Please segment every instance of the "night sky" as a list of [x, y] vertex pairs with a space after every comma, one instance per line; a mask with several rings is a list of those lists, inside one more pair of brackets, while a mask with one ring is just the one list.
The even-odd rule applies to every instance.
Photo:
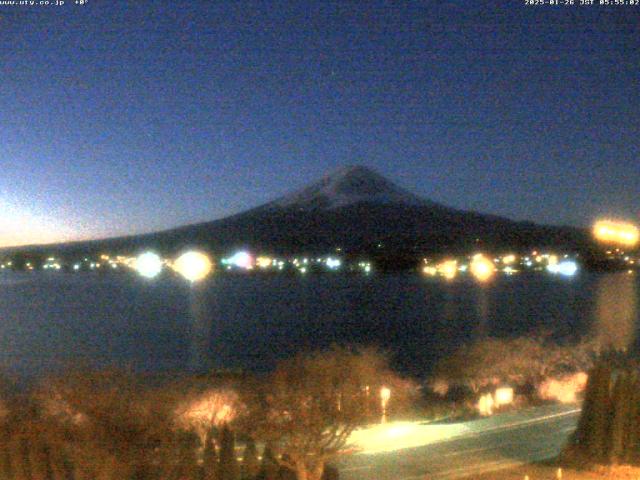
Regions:
[[451, 206], [551, 224], [589, 225], [598, 215], [612, 215], [637, 222], [640, 208], [640, 6], [525, 6], [524, 0], [502, 2], [462, 1], [407, 2], [357, 1], [320, 2], [126, 1], [91, 0], [81, 8], [69, 0], [64, 7], [0, 6], [0, 246], [140, 233], [218, 218], [250, 208], [304, 185], [345, 164], [364, 164], [420, 195]]

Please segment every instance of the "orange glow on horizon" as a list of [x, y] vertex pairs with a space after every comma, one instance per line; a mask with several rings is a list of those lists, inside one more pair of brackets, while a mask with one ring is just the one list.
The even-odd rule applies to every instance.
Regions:
[[593, 227], [593, 234], [596, 239], [602, 243], [622, 245], [629, 247], [633, 247], [637, 245], [640, 239], [640, 231], [637, 226], [631, 223], [609, 220], [600, 220], [595, 223]]
[[138, 235], [156, 232], [176, 226], [160, 224], [143, 229], [136, 228], [123, 222], [122, 224], [115, 224], [107, 218], [103, 219], [97, 218], [92, 221], [86, 221], [74, 216], [67, 217], [64, 212], [59, 216], [54, 217], [37, 213], [33, 208], [25, 207], [0, 195], [0, 248], [6, 248], [30, 246], [97, 240], [123, 236]]
[[22, 208], [3, 199], [0, 199], [0, 248], [24, 246], [29, 245], [67, 242], [75, 239], [69, 228], [62, 222], [53, 220], [53, 219], [37, 215], [27, 209]]

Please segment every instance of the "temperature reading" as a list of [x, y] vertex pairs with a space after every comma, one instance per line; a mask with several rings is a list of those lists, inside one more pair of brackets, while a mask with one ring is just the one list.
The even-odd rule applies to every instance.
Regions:
[[75, 0], [75, 4], [78, 5], [85, 5], [90, 1], [88, 0]]

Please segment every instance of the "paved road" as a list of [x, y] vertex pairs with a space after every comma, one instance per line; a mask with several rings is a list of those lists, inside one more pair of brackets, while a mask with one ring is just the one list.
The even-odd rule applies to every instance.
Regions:
[[449, 425], [433, 425], [414, 423], [390, 424], [357, 432], [355, 442], [362, 452], [344, 457], [339, 465], [341, 480], [391, 480], [452, 479], [468, 477], [486, 472], [498, 470], [556, 456], [575, 427], [579, 413], [576, 406], [551, 405], [533, 408], [465, 423]]

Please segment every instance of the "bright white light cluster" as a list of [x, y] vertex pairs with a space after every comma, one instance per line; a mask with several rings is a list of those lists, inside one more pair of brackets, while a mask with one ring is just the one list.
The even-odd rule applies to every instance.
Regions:
[[578, 270], [578, 266], [576, 262], [568, 260], [566, 260], [556, 264], [549, 264], [546, 269], [551, 273], [555, 274], [559, 274], [565, 276], [574, 276]]
[[212, 270], [213, 266], [208, 256], [200, 252], [194, 251], [189, 251], [180, 256], [176, 261], [173, 266], [175, 270], [186, 279], [192, 282], [200, 281], [207, 277]]
[[137, 257], [135, 261], [134, 267], [137, 272], [142, 276], [146, 278], [154, 278], [161, 272], [163, 267], [163, 263], [160, 257], [156, 254], [152, 252], [145, 252]]
[[331, 269], [338, 269], [341, 265], [341, 260], [336, 258], [329, 257], [328, 259], [327, 257], [326, 263], [327, 267]]
[[253, 268], [254, 261], [252, 256], [248, 252], [244, 251], [239, 251], [232, 256], [223, 260], [223, 263], [234, 266], [238, 268], [245, 269], [249, 269]]
[[[213, 264], [206, 254], [196, 251], [188, 251], [176, 259], [174, 263], [166, 262], [168, 266], [188, 280], [194, 282], [202, 280], [210, 274], [213, 268]], [[137, 257], [134, 261], [132, 266], [140, 275], [146, 278], [155, 278], [162, 272], [165, 262], [155, 252], [145, 252]]]

